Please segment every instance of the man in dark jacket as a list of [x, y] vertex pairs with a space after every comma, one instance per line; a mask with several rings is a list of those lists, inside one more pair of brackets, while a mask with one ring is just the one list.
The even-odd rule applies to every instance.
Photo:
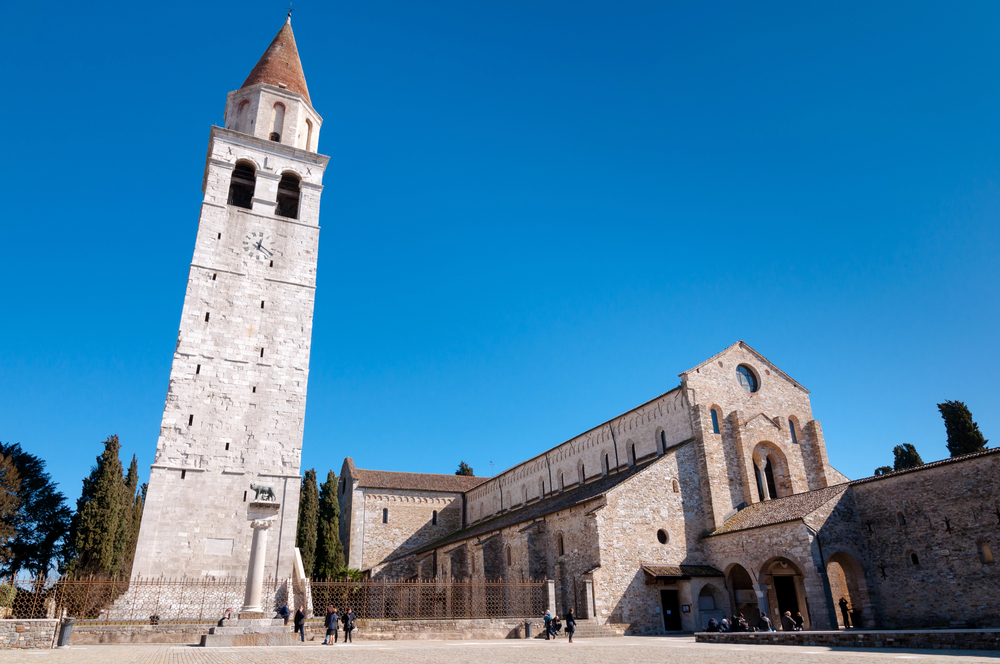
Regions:
[[720, 627], [718, 621], [714, 618], [710, 618], [707, 624], [705, 631], [710, 632], [720, 632]]
[[304, 643], [304, 630], [305, 614], [303, 606], [299, 606], [294, 616], [293, 625], [294, 623], [294, 632], [300, 634], [300, 640]]
[[781, 618], [782, 631], [797, 631], [794, 620], [792, 619], [790, 611], [785, 611]]
[[342, 618], [345, 634], [345, 643], [349, 642], [353, 643], [352, 633], [355, 628], [355, 615], [352, 607], [348, 607], [347, 611]]
[[277, 612], [278, 616], [283, 619], [285, 626], [287, 624], [291, 615], [287, 602], [281, 606]]
[[771, 622], [766, 613], [762, 612], [761, 611], [757, 626], [759, 631], [766, 632], [774, 631]]
[[333, 635], [333, 643], [337, 643], [339, 624], [339, 615], [336, 607], [328, 606], [324, 620], [325, 634], [323, 645], [327, 645], [331, 644], [329, 640], [330, 636]]
[[545, 635], [545, 640], [550, 640], [554, 635], [551, 628], [552, 618], [550, 612], [547, 610], [543, 618], [544, 623]]

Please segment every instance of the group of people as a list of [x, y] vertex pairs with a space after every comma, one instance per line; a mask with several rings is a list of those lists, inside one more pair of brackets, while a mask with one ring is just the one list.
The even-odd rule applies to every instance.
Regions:
[[[563, 621], [560, 620], [558, 614], [554, 615], [547, 610], [544, 616], [545, 638], [548, 640], [556, 638], [563, 627]], [[571, 608], [565, 617], [565, 628], [569, 643], [573, 643], [573, 638], [576, 628], [575, 610]]]
[[[327, 606], [324, 622], [325, 634], [323, 645], [331, 645], [338, 642], [340, 625], [343, 624], [344, 638], [345, 643], [352, 642], [352, 633], [355, 628], [356, 617], [352, 607], [348, 607], [346, 614], [340, 614], [337, 607]], [[294, 616], [294, 632], [299, 634], [301, 642], [305, 642], [305, 625], [306, 615], [304, 607], [300, 605]], [[291, 615], [290, 611], [286, 602], [277, 612], [278, 616], [284, 619], [286, 626]], [[233, 609], [228, 609], [223, 619], [229, 618]], [[333, 635], [333, 642], [329, 640]], [[222, 626], [222, 620], [218, 625]]]
[[[731, 621], [723, 618], [721, 622], [712, 617], [708, 622], [706, 632], [766, 632], [775, 631], [770, 618], [762, 611], [755, 625], [751, 625], [741, 613], [732, 616]], [[790, 611], [785, 611], [781, 617], [781, 630], [786, 631], [802, 631], [804, 627], [804, 619], [800, 611], [793, 617]]]

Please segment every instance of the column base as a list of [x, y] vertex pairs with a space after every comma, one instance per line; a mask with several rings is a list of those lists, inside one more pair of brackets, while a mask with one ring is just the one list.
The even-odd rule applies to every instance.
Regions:
[[256, 610], [244, 611], [241, 610], [238, 614], [239, 620], [255, 620], [264, 619], [265, 615], [263, 611]]

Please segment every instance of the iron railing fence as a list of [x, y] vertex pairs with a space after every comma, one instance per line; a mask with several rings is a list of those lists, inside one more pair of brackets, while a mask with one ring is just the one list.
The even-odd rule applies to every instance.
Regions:
[[[242, 578], [205, 579], [143, 579], [93, 577], [0, 578], [0, 618], [48, 618], [71, 616], [80, 624], [192, 624], [216, 622], [229, 607], [238, 611], [243, 602], [246, 580]], [[446, 582], [438, 580], [312, 581], [309, 585], [312, 609], [309, 621], [322, 620], [327, 606], [335, 606], [342, 612], [351, 607], [359, 620], [407, 620], [535, 617], [543, 614], [547, 603], [545, 581]], [[305, 604], [305, 597], [296, 595], [291, 581], [267, 579], [261, 591], [266, 612], [274, 611], [286, 601], [294, 613], [296, 602]]]

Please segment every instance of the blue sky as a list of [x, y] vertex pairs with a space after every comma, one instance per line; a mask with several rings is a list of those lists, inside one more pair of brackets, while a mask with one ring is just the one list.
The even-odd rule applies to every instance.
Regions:
[[[361, 467], [450, 473], [464, 459], [481, 475], [508, 467], [676, 386], [678, 374], [742, 338], [810, 389], [833, 465], [854, 479], [892, 461], [892, 446], [912, 442], [927, 461], [947, 456], [937, 401], [967, 401], [986, 436], [1000, 441], [997, 334], [1000, 232], [1000, 47], [997, 3], [651, 3], [529, 2], [325, 3], [302, 0], [292, 19], [314, 106], [324, 117], [319, 151], [332, 156], [326, 177], [303, 467], [338, 470], [347, 454]], [[12, 3], [4, 8], [5, 150], [3, 161], [3, 323], [0, 327], [0, 437], [43, 457], [72, 502], [105, 436], [116, 432], [147, 474], [155, 447], [197, 223], [209, 126], [221, 123], [226, 93], [240, 85], [285, 18], [280, 3], [54, 3]]]

